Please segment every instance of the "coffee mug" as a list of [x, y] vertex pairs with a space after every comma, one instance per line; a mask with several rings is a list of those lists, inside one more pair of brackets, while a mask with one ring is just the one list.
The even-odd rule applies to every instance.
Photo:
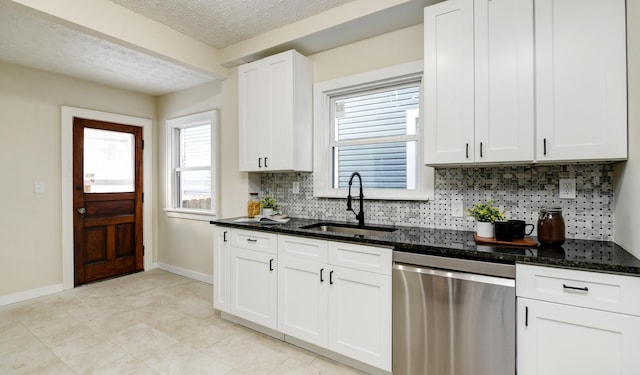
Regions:
[[497, 221], [494, 223], [495, 229], [495, 237], [497, 241], [510, 241], [514, 238], [513, 229], [513, 224], [509, 221]]
[[[509, 220], [508, 222], [511, 228], [511, 234], [513, 239], [523, 239], [525, 235], [531, 235], [534, 229], [534, 224], [528, 224], [523, 220]], [[530, 227], [530, 231], [526, 232], [526, 227]]]

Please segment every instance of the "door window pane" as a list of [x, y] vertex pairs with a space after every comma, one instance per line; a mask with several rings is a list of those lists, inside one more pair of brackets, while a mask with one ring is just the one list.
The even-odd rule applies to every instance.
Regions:
[[84, 192], [91, 193], [134, 192], [135, 188], [134, 180], [135, 174], [135, 142], [133, 134], [99, 129], [84, 128]]

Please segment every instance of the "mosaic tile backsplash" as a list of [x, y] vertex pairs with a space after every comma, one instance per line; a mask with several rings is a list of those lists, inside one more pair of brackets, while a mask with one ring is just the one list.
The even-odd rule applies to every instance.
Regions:
[[[549, 206], [560, 206], [563, 210], [567, 238], [613, 241], [613, 168], [611, 164], [524, 166], [508, 166], [477, 168], [457, 168], [435, 169], [435, 198], [430, 201], [403, 201], [365, 200], [365, 215], [367, 224], [382, 224], [473, 231], [474, 219], [466, 217], [451, 217], [451, 203], [456, 200], [462, 201], [465, 210], [477, 202], [483, 202], [492, 197], [495, 204], [505, 210], [507, 218], [525, 220], [529, 223], [536, 224], [540, 207]], [[318, 198], [313, 197], [313, 173], [287, 173], [266, 173], [261, 175], [261, 196], [268, 194], [272, 195], [285, 213], [293, 217], [338, 221], [356, 222], [354, 213], [346, 211], [346, 199]], [[559, 178], [576, 178], [577, 199], [559, 199], [558, 182]], [[300, 194], [293, 194], [292, 185], [296, 181], [300, 183]], [[355, 200], [354, 209], [359, 209]], [[365, 180], [365, 197], [367, 188]]]

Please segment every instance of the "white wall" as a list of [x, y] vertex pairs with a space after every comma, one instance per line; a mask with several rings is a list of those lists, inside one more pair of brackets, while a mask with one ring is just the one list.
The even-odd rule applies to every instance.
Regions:
[[[2, 210], [0, 217], [0, 297], [39, 288], [62, 284], [61, 205], [61, 141], [60, 106], [64, 105], [155, 119], [155, 100], [150, 96], [107, 87], [84, 81], [0, 62], [0, 171], [0, 206]], [[44, 182], [45, 194], [34, 194], [33, 185], [36, 180]]]
[[640, 139], [640, 0], [627, 0], [627, 37], [628, 59], [628, 105], [629, 127], [628, 131], [629, 139], [629, 159], [625, 162], [619, 163], [614, 166], [615, 189], [614, 196], [614, 234], [615, 242], [634, 254], [636, 257], [640, 257]]

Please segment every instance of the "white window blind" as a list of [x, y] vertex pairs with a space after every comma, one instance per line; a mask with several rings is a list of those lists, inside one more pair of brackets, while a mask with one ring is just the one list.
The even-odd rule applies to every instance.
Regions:
[[177, 195], [176, 200], [176, 208], [198, 209], [211, 210], [211, 123], [205, 123], [182, 128], [177, 128], [173, 131], [177, 132], [179, 163], [175, 168], [175, 180], [177, 185], [175, 191]]
[[415, 189], [417, 174], [417, 153], [420, 95], [420, 81], [358, 93], [333, 99], [335, 134], [332, 144], [333, 152], [333, 188], [348, 188], [348, 180], [353, 172], [358, 171], [366, 183], [366, 188], [393, 189]]

